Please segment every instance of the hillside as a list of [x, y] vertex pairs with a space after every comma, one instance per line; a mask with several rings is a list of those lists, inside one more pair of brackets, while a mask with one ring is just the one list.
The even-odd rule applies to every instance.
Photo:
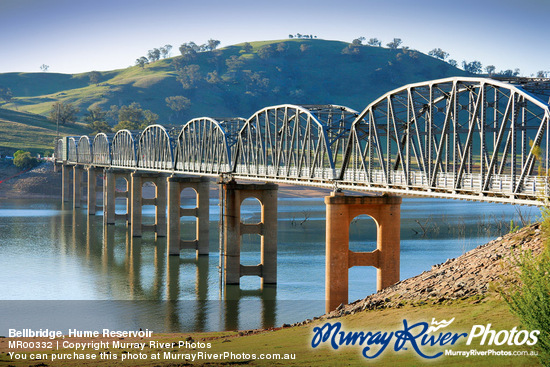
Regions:
[[[20, 149], [32, 152], [34, 154], [39, 153], [43, 154], [48, 151], [53, 152], [54, 142], [57, 132], [57, 128], [56, 124], [50, 121], [45, 116], [0, 108], [0, 155], [13, 154], [13, 152]], [[59, 131], [60, 135], [80, 135], [90, 133], [84, 124], [72, 124], [67, 126], [59, 125]]]
[[[107, 110], [113, 105], [125, 105], [135, 102], [159, 115], [159, 123], [181, 124], [192, 118], [202, 116], [235, 116], [248, 117], [265, 106], [285, 103], [300, 104], [338, 104], [361, 110], [374, 99], [388, 91], [408, 83], [451, 76], [465, 75], [465, 72], [439, 60], [416, 51], [404, 49], [391, 50], [387, 48], [364, 46], [350, 49], [347, 42], [320, 40], [289, 39], [251, 43], [252, 49], [244, 51], [242, 44], [227, 47], [214, 51], [200, 52], [185, 59], [181, 56], [164, 59], [147, 65], [143, 68], [134, 66], [119, 70], [101, 72], [97, 85], [90, 82], [90, 73], [72, 75], [51, 73], [0, 73], [0, 86], [10, 88], [14, 96], [12, 102], [3, 107], [47, 116], [54, 101], [72, 102], [78, 106], [82, 117], [90, 105], [98, 105]], [[167, 107], [165, 99], [170, 96], [184, 96], [191, 101], [190, 107], [178, 115]], [[178, 70], [187, 84], [187, 90], [177, 78]], [[347, 47], [349, 54], [341, 53]]]

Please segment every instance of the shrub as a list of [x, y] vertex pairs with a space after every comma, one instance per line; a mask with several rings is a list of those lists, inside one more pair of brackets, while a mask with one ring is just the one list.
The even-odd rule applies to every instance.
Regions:
[[16, 167], [24, 169], [29, 168], [31, 168], [35, 166], [39, 163], [37, 159], [32, 157], [31, 158], [31, 153], [26, 151], [19, 150], [15, 152], [13, 162]]
[[512, 312], [518, 316], [523, 326], [530, 330], [539, 330], [540, 332], [535, 349], [539, 352], [538, 356], [543, 366], [550, 366], [550, 248], [549, 244], [550, 232], [550, 209], [543, 207], [541, 228], [544, 244], [542, 253], [537, 256], [530, 251], [524, 251], [514, 257], [513, 264], [518, 267], [512, 277], [514, 281], [507, 284], [507, 288], [501, 288], [500, 292]]

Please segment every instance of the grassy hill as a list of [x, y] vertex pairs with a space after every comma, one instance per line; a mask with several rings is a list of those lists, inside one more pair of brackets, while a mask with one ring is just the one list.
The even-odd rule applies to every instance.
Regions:
[[[88, 107], [95, 104], [107, 110], [112, 105], [125, 105], [135, 102], [159, 115], [159, 123], [182, 124], [192, 118], [201, 116], [224, 117], [236, 116], [249, 117], [256, 111], [266, 106], [285, 103], [300, 104], [338, 104], [361, 110], [377, 97], [390, 90], [408, 83], [444, 77], [465, 75], [465, 72], [439, 60], [418, 52], [404, 49], [391, 50], [386, 48], [365, 46], [359, 47], [349, 54], [341, 53], [350, 45], [344, 42], [321, 40], [287, 39], [274, 41], [252, 42], [252, 50], [245, 51], [242, 44], [227, 47], [219, 50], [197, 53], [194, 58], [184, 60], [181, 56], [160, 60], [142, 68], [138, 66], [100, 73], [99, 84], [91, 84], [88, 72], [74, 75], [50, 73], [0, 73], [0, 86], [11, 88], [14, 97], [12, 101], [2, 107], [36, 114], [47, 115], [55, 101], [71, 102], [78, 106], [82, 117]], [[171, 96], [184, 96], [190, 99], [192, 105], [178, 116], [166, 106], [165, 98]], [[177, 79], [178, 71], [190, 65], [198, 65], [198, 72], [190, 88], [185, 89]], [[214, 71], [218, 77], [214, 83], [206, 81]], [[271, 54], [261, 53], [264, 46], [271, 46]], [[231, 68], [226, 63], [233, 55], [235, 67]]]
[[[56, 124], [51, 122], [44, 116], [0, 108], [0, 153], [5, 154], [10, 154], [20, 149], [32, 152], [34, 154], [39, 153], [43, 154], [47, 151], [53, 151], [55, 137], [57, 132]], [[60, 135], [80, 135], [89, 133], [89, 129], [83, 124], [73, 124], [75, 125], [64, 126], [60, 125], [59, 128]]]

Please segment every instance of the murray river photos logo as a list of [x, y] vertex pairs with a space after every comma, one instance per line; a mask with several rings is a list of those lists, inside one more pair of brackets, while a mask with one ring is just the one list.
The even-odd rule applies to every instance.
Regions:
[[327, 344], [336, 351], [343, 346], [357, 346], [362, 347], [361, 355], [368, 359], [373, 359], [381, 355], [388, 347], [392, 346], [395, 352], [412, 349], [420, 356], [427, 359], [434, 359], [443, 355], [445, 351], [439, 351], [432, 354], [425, 352], [426, 347], [432, 347], [436, 346], [445, 347], [454, 346], [457, 342], [465, 340], [467, 346], [474, 342], [479, 342], [479, 345], [497, 346], [506, 345], [526, 345], [531, 346], [537, 343], [540, 331], [519, 330], [515, 327], [511, 330], [492, 330], [491, 324], [483, 325], [474, 325], [469, 333], [459, 333], [443, 330], [451, 325], [455, 318], [438, 321], [432, 319], [431, 325], [426, 322], [420, 322], [413, 324], [404, 319], [402, 329], [393, 331], [344, 331], [340, 322], [331, 323], [327, 322], [322, 326], [313, 328], [313, 337], [310, 345], [315, 348], [323, 344]]

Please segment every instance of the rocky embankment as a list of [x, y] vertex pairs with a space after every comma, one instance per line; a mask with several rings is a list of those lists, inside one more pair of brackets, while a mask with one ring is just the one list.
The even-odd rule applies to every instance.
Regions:
[[401, 281], [396, 284], [366, 298], [347, 305], [341, 305], [334, 311], [325, 316], [329, 318], [356, 313], [361, 311], [409, 305], [439, 304], [454, 300], [471, 298], [474, 303], [487, 294], [492, 284], [494, 285], [510, 274], [515, 268], [512, 263], [513, 256], [523, 250], [530, 250], [537, 254], [542, 250], [543, 244], [541, 233], [540, 224], [536, 223], [522, 229], [515, 233], [511, 233], [476, 248], [455, 259], [449, 259], [444, 263], [432, 266], [431, 270], [414, 277]]
[[61, 197], [61, 176], [60, 172], [54, 172], [53, 163], [49, 162], [43, 162], [38, 166], [31, 170], [20, 174], [10, 179], [5, 180], [0, 183], [0, 197], [9, 198], [34, 198], [57, 197]]

